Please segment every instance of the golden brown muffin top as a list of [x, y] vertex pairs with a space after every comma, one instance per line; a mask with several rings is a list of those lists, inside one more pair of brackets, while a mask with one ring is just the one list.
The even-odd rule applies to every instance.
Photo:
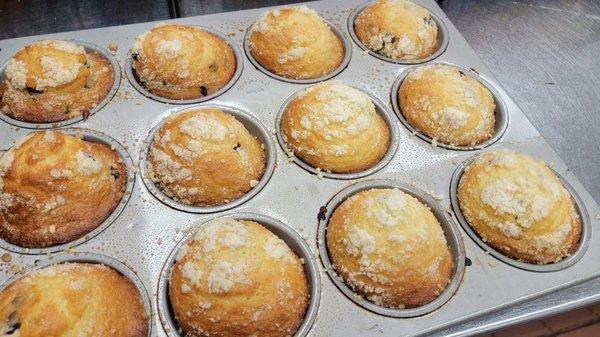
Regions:
[[4, 336], [35, 337], [60, 336], [82, 336], [147, 337], [149, 327], [139, 291], [132, 283], [113, 269], [100, 264], [82, 263], [62, 263], [29, 273], [11, 284], [0, 293], [0, 333]]
[[123, 161], [116, 151], [105, 145], [86, 141], [77, 137], [64, 134], [58, 131], [32, 132], [19, 141], [9, 150], [0, 157], [0, 237], [19, 246], [38, 248], [69, 242], [86, 234], [104, 221], [112, 212], [123, 196], [127, 178]]
[[282, 117], [282, 130], [291, 151], [314, 167], [333, 172], [343, 173], [360, 171], [377, 164], [387, 151], [389, 146], [390, 130], [384, 119], [378, 114], [370, 97], [361, 91], [345, 84], [337, 82], [326, 82], [308, 88], [296, 95], [286, 108]]
[[333, 265], [344, 281], [360, 294], [377, 305], [394, 308], [416, 307], [434, 300], [445, 288], [449, 282], [453, 271], [453, 259], [447, 244], [441, 225], [429, 208], [413, 197], [396, 188], [376, 188], [355, 193], [336, 208], [329, 221], [327, 229], [327, 245]]
[[453, 66], [442, 64], [418, 66], [408, 74], [402, 83], [399, 90], [399, 102], [403, 115], [411, 125], [436, 141], [446, 144], [463, 146], [480, 144], [493, 136], [495, 121], [495, 104], [491, 92], [475, 78], [464, 73], [459, 69]]
[[359, 13], [355, 22], [355, 31], [361, 42], [374, 52], [393, 59], [411, 61], [422, 59], [428, 57], [438, 49], [438, 27], [428, 10], [407, 0], [379, 0], [370, 4]]
[[251, 336], [292, 336], [303, 320], [308, 301], [308, 286], [301, 260], [292, 252], [286, 243], [274, 234], [256, 222], [226, 218], [219, 218], [200, 226], [193, 239], [181, 247], [175, 264], [170, 275], [169, 294], [173, 309], [179, 326], [187, 336]]
[[314, 11], [303, 5], [288, 7], [266, 12], [261, 17], [252, 27], [250, 31], [250, 47], [252, 55], [263, 67], [276, 74], [285, 77], [295, 79], [314, 79], [328, 74], [335, 70], [342, 62], [345, 52], [341, 41], [332, 31], [328, 24]]
[[61, 121], [83, 115], [84, 117], [105, 98], [114, 82], [114, 73], [109, 61], [96, 52], [87, 53], [83, 47], [67, 41], [59, 40], [42, 40], [31, 44], [18, 51], [8, 62], [5, 69], [5, 78], [0, 88], [0, 104], [2, 112], [16, 119], [28, 122], [38, 122], [45, 123]]
[[236, 61], [234, 52], [227, 42], [221, 38], [198, 27], [192, 26], [168, 24], [170, 25], [159, 25], [137, 37], [132, 50], [133, 66], [140, 80], [151, 92], [160, 96], [175, 99], [192, 99], [207, 96], [219, 90], [229, 82], [236, 70]]
[[255, 137], [233, 116], [218, 108], [203, 107], [176, 114], [168, 118], [156, 134], [149, 150], [149, 177], [170, 197], [185, 204], [197, 206], [206, 206], [223, 204], [240, 197], [257, 185], [265, 170], [266, 156], [263, 144]]
[[581, 230], [581, 222], [577, 213], [570, 193], [561, 185], [560, 181], [544, 162], [506, 149], [479, 154], [465, 170], [460, 180], [458, 193], [461, 210], [471, 226], [485, 242], [514, 258], [535, 263], [548, 263], [557, 261], [569, 255], [576, 248]]

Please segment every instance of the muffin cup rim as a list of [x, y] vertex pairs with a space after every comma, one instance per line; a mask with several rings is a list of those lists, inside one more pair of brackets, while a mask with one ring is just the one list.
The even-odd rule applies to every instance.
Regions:
[[209, 95], [192, 99], [182, 99], [182, 100], [166, 98], [152, 93], [139, 82], [134, 74], [132, 54], [131, 49], [126, 53], [124, 70], [127, 78], [132, 87], [140, 94], [155, 101], [175, 105], [186, 105], [206, 102], [220, 96], [230, 90], [240, 78], [244, 68], [243, 54], [238, 46], [233, 39], [219, 31], [205, 26], [190, 24], [185, 24], [185, 26], [190, 26], [198, 28], [223, 40], [233, 51], [236, 62], [236, 69], [232, 76], [226, 84], [213, 93]]
[[[231, 218], [237, 220], [248, 220], [257, 222], [286, 243], [291, 250], [300, 258], [304, 260], [303, 266], [307, 282], [310, 288], [307, 308], [302, 322], [296, 331], [293, 337], [304, 337], [309, 333], [316, 320], [319, 309], [322, 289], [321, 276], [315, 256], [306, 241], [289, 225], [284, 222], [269, 215], [252, 211], [243, 211], [222, 214], [197, 222], [191, 226], [191, 230], [182, 237], [172, 248], [161, 269], [156, 293], [157, 298], [159, 319], [166, 334], [171, 337], [176, 337], [180, 336], [177, 322], [172, 311], [168, 292], [170, 275], [177, 258], [180, 248], [194, 238], [198, 228], [216, 219], [223, 218]], [[272, 228], [285, 233], [285, 238], [274, 232]], [[290, 246], [288, 242], [293, 242], [298, 245], [297, 251]]]
[[[394, 157], [398, 149], [400, 141], [400, 131], [393, 113], [382, 100], [373, 93], [360, 86], [352, 84], [346, 81], [338, 80], [333, 80], [326, 82], [320, 83], [300, 89], [294, 92], [283, 101], [277, 113], [275, 123], [276, 137], [280, 146], [283, 151], [285, 156], [291, 157], [293, 162], [302, 169], [314, 175], [321, 175], [326, 178], [341, 180], [350, 180], [362, 178], [376, 173], [388, 165]], [[294, 154], [289, 156], [288, 151], [289, 147], [285, 136], [281, 128], [282, 119], [287, 107], [295, 98], [305, 90], [314, 86], [329, 83], [340, 83], [358, 90], [368, 96], [374, 105], [377, 114], [383, 118], [389, 130], [390, 136], [388, 148], [385, 154], [376, 164], [361, 171], [350, 173], [335, 173], [317, 169]]]
[[77, 239], [61, 244], [40, 248], [30, 248], [18, 246], [7, 241], [0, 237], [0, 247], [11, 252], [26, 255], [37, 255], [55, 253], [79, 246], [93, 239], [104, 231], [113, 224], [124, 210], [133, 192], [136, 177], [132, 159], [127, 150], [114, 138], [102, 132], [86, 128], [76, 127], [69, 127], [55, 130], [33, 130], [30, 132], [56, 131], [71, 136], [82, 135], [84, 140], [109, 146], [118, 154], [123, 161], [127, 179], [123, 195], [113, 210], [99, 225]]
[[545, 264], [537, 264], [524, 262], [507, 256], [484, 242], [471, 226], [464, 216], [462, 212], [458, 198], [458, 186], [465, 170], [473, 161], [479, 155], [487, 152], [483, 152], [471, 156], [459, 164], [454, 171], [451, 177], [449, 198], [451, 206], [455, 217], [457, 221], [470, 238], [478, 247], [498, 260], [513, 267], [524, 270], [534, 272], [551, 272], [563, 270], [577, 263], [585, 254], [591, 242], [591, 225], [588, 211], [580, 196], [573, 186], [560, 174], [548, 165], [547, 166], [555, 175], [559, 180], [561, 184], [569, 193], [574, 204], [576, 212], [580, 218], [581, 224], [581, 232], [579, 242], [576, 251], [567, 257], [562, 259], [557, 262]]
[[409, 132], [417, 137], [433, 146], [433, 139], [418, 129], [414, 127], [408, 122], [403, 113], [399, 103], [399, 91], [402, 84], [410, 72], [420, 67], [432, 65], [444, 65], [456, 68], [481, 83], [491, 94], [496, 106], [494, 112], [495, 117], [494, 132], [490, 138], [476, 145], [466, 145], [462, 146], [449, 144], [437, 141], [436, 146], [447, 150], [462, 151], [474, 151], [483, 149], [491, 146], [499, 142], [504, 136], [508, 128], [510, 120], [510, 115], [506, 103], [497, 88], [480, 74], [475, 71], [453, 63], [445, 61], [436, 61], [425, 64], [418, 64], [407, 67], [402, 70], [396, 78], [391, 88], [390, 97], [392, 108], [395, 114], [400, 121]]
[[[398, 318], [412, 318], [427, 315], [441, 308], [458, 292], [464, 276], [466, 267], [466, 252], [462, 236], [456, 224], [443, 207], [425, 192], [420, 189], [397, 180], [385, 179], [374, 179], [361, 181], [345, 187], [334, 194], [324, 207], [326, 211], [323, 217], [319, 219], [317, 238], [318, 249], [321, 262], [327, 274], [338, 289], [350, 300], [362, 308], [380, 315]], [[326, 233], [329, 221], [335, 210], [348, 198], [360, 192], [371, 189], [391, 189], [398, 189], [407, 194], [414, 197], [429, 208], [439, 222], [447, 241], [448, 246], [453, 257], [454, 270], [449, 282], [444, 289], [434, 300], [419, 307], [403, 309], [390, 308], [378, 305], [359, 296], [339, 275], [335, 269], [329, 255], [326, 238]]]
[[[244, 109], [218, 102], [205, 102], [205, 103], [182, 107], [177, 107], [167, 110], [157, 118], [148, 133], [140, 148], [139, 157], [139, 170], [141, 178], [149, 192], [160, 202], [173, 209], [190, 213], [204, 214], [221, 212], [241, 206], [252, 199], [264, 189], [270, 180], [274, 172], [277, 161], [276, 148], [273, 140], [267, 127], [256, 117]], [[176, 200], [168, 196], [150, 179], [148, 166], [149, 160], [149, 152], [155, 136], [166, 122], [176, 115], [201, 108], [217, 108], [232, 116], [246, 127], [245, 124], [251, 124], [260, 131], [258, 135], [248, 130], [250, 134], [258, 139], [264, 145], [265, 157], [265, 164], [264, 171], [257, 185], [253, 187], [244, 194], [238, 198], [222, 204], [214, 206], [197, 206], [187, 205]]]
[[352, 9], [352, 10], [347, 20], [347, 28], [352, 39], [359, 48], [370, 55], [381, 60], [391, 63], [403, 65], [416, 65], [429, 62], [441, 56], [446, 50], [449, 44], [450, 34], [443, 20], [429, 8], [419, 3], [414, 3], [417, 5], [427, 10], [434, 20], [438, 28], [438, 47], [435, 52], [425, 58], [414, 60], [406, 60], [394, 59], [380, 54], [372, 50], [362, 43], [356, 34], [355, 29], [355, 22], [359, 14], [368, 6], [377, 0], [369, 0]]
[[295, 79], [282, 76], [270, 71], [260, 64], [260, 62], [253, 57], [250, 47], [250, 41], [251, 29], [256, 21], [247, 28], [243, 40], [243, 49], [248, 59], [253, 66], [262, 73], [274, 79], [284, 82], [296, 84], [314, 84], [332, 79], [344, 71], [348, 66], [352, 57], [352, 46], [347, 36], [343, 31], [328, 20], [324, 18], [319, 14], [320, 17], [342, 43], [344, 50], [344, 57], [339, 65], [329, 73], [319, 77], [310, 79]]
[[[90, 109], [88, 119], [101, 110], [113, 99], [121, 84], [121, 68], [115, 56], [106, 49], [95, 44], [77, 39], [63, 39], [63, 41], [71, 42], [83, 47], [86, 52], [97, 52], [103, 58], [109, 62], [113, 70], [113, 82], [110, 89], [105, 96], [97, 105]], [[68, 126], [80, 122], [85, 122], [86, 120], [82, 114], [78, 116], [61, 121], [55, 122], [49, 122], [43, 123], [22, 121], [11, 117], [0, 111], [0, 119], [8, 124], [18, 127], [35, 130], [42, 130], [53, 129]], [[4, 77], [5, 69], [9, 60], [15, 55], [13, 54], [0, 68], [0, 81], [4, 81]], [[36, 40], [34, 43], [42, 40]]]
[[19, 272], [15, 273], [8, 278], [0, 286], [0, 293], [17, 281], [31, 273], [40, 270], [44, 268], [66, 263], [85, 263], [102, 265], [110, 268], [129, 281], [137, 290], [141, 300], [146, 319], [148, 330], [148, 337], [152, 336], [153, 328], [153, 321], [154, 315], [152, 309], [152, 303], [146, 287], [141, 279], [133, 269], [125, 263], [111, 256], [97, 253], [87, 252], [61, 252], [44, 259], [36, 261], [33, 265], [29, 265]]

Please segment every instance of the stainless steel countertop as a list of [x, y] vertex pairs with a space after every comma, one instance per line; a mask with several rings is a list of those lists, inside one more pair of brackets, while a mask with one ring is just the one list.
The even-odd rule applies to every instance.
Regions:
[[[595, 133], [600, 127], [600, 105], [596, 101], [600, 94], [600, 2], [593, 0], [538, 0], [516, 1], [472, 0], [443, 0], [442, 8], [535, 126], [572, 170], [596, 201], [600, 201], [600, 170], [597, 166], [600, 161], [600, 137]], [[171, 1], [130, 0], [125, 2], [111, 2], [76, 0], [57, 0], [47, 4], [29, 0], [7, 0], [0, 3], [1, 39], [29, 35], [165, 19], [176, 12], [183, 16], [189, 16], [299, 1], [207, 1], [179, 0], [174, 10]], [[600, 301], [600, 277], [559, 292], [448, 329], [438, 335], [464, 335], [475, 329], [493, 330], [532, 317], [546, 316]]]

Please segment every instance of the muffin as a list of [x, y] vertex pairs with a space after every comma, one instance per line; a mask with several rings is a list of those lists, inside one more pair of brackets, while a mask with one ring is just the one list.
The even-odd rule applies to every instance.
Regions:
[[149, 328], [148, 320], [139, 291], [131, 282], [113, 269], [103, 265], [90, 263], [62, 263], [34, 271], [25, 275], [0, 292], [0, 335], [5, 336], [39, 337], [54, 336], [103, 336], [126, 337], [147, 337]]
[[258, 21], [250, 28], [249, 45], [251, 54], [264, 68], [277, 75], [292, 79], [315, 79], [329, 74], [339, 66], [344, 58], [345, 52], [342, 42], [332, 31], [328, 24], [314, 11], [303, 5], [283, 8], [264, 13]]
[[117, 152], [106, 145], [88, 141], [56, 131], [32, 132], [19, 141], [0, 157], [0, 237], [6, 241], [18, 246], [30, 248], [41, 248], [70, 242], [87, 234], [101, 224], [116, 208], [124, 194], [127, 178], [123, 160]]
[[438, 50], [438, 27], [432, 16], [428, 10], [407, 0], [377, 0], [370, 4], [359, 13], [354, 24], [355, 33], [360, 41], [368, 48], [374, 52], [392, 59], [404, 61], [417, 61], [428, 57]]
[[442, 64], [421, 66], [409, 72], [400, 87], [398, 95], [401, 111], [409, 124], [434, 140], [445, 144], [461, 146], [473, 146], [481, 143], [491, 138], [494, 134], [495, 118], [495, 105], [493, 97], [489, 90], [475, 78], [464, 73], [456, 67]]
[[336, 82], [328, 82], [310, 87], [299, 93], [287, 106], [281, 118], [281, 128], [285, 140], [290, 150], [303, 161], [316, 168], [336, 173], [349, 173], [362, 171], [377, 164], [388, 151], [390, 139], [390, 131], [388, 125], [381, 115], [376, 112], [375, 107], [369, 96], [359, 90], [344, 84]]
[[233, 116], [215, 107], [200, 107], [170, 116], [156, 134], [149, 150], [148, 163], [149, 178], [168, 196], [181, 203], [194, 206], [214, 206], [224, 204], [239, 198], [256, 186], [264, 173], [266, 160], [264, 145], [254, 136]]
[[293, 336], [303, 320], [308, 303], [308, 286], [302, 262], [280, 238], [256, 222], [226, 218], [219, 218], [199, 227], [193, 239], [185, 245], [181, 247], [169, 278], [169, 297], [176, 320], [183, 335], [188, 337], [211, 336], [250, 336], [273, 337]]
[[453, 273], [454, 265], [452, 256], [439, 222], [430, 209], [415, 198], [396, 188], [375, 188], [356, 193], [344, 201], [335, 209], [328, 223], [326, 234], [327, 247], [334, 267], [345, 283], [361, 296], [377, 305], [390, 308], [413, 308], [429, 303], [440, 295], [449, 283]]
[[581, 232], [581, 221], [571, 196], [554, 173], [543, 163], [525, 155], [502, 149], [478, 155], [465, 169], [458, 186], [458, 200], [462, 213], [473, 230], [490, 246], [511, 258], [534, 264], [544, 264], [556, 262], [570, 255], [577, 249]]
[[58, 122], [82, 116], [87, 119], [91, 110], [99, 104], [108, 94], [114, 82], [115, 75], [111, 63], [98, 53], [86, 51], [83, 47], [70, 42], [59, 40], [43, 40], [31, 44], [18, 51], [7, 63], [4, 72], [5, 77], [0, 87], [0, 109], [2, 113], [14, 119], [27, 122], [42, 123]]
[[137, 37], [134, 45], [131, 51], [133, 60], [133, 70], [140, 84], [154, 94], [168, 99], [181, 100], [195, 99], [211, 95], [225, 86], [232, 78], [236, 70], [236, 57], [230, 45], [221, 38], [197, 27], [191, 26], [170, 24], [157, 26]]

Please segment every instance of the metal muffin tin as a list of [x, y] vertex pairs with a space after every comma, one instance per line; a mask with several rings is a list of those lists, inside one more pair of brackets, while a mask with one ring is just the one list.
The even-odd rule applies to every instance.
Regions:
[[54, 253], [66, 250], [79, 245], [97, 236], [113, 223], [119, 216], [126, 206], [134, 187], [135, 179], [135, 172], [131, 158], [128, 153], [118, 141], [100, 132], [88, 129], [74, 127], [61, 129], [63, 133], [74, 136], [78, 135], [82, 136], [85, 141], [107, 145], [118, 153], [122, 159], [126, 174], [126, 182], [124, 194], [115, 208], [107, 218], [95, 228], [79, 238], [67, 243], [41, 248], [26, 248], [8, 242], [0, 237], [0, 248], [13, 252], [21, 254], [30, 254], [34, 255]]
[[152, 336], [153, 328], [153, 316], [151, 302], [145, 286], [136, 273], [129, 267], [123, 263], [109, 256], [92, 253], [62, 253], [43, 260], [37, 260], [35, 263], [19, 273], [15, 274], [4, 281], [0, 288], [0, 292], [16, 281], [26, 276], [32, 272], [40, 270], [44, 268], [64, 263], [77, 263], [100, 264], [111, 268], [116, 271], [132, 283], [136, 288], [139, 294], [144, 308], [144, 312], [147, 316], [148, 332], [147, 336]]
[[[187, 107], [174, 109], [154, 127], [153, 127], [145, 141], [140, 153], [140, 163], [139, 167], [142, 179], [150, 192], [159, 200], [165, 204], [175, 209], [193, 213], [211, 213], [218, 212], [233, 208], [242, 204], [252, 198], [263, 189], [271, 177], [275, 168], [276, 162], [276, 152], [274, 143], [268, 129], [259, 120], [248, 113], [234, 107], [223, 105], [209, 103]], [[184, 204], [173, 199], [167, 195], [150, 179], [148, 171], [148, 157], [150, 148], [156, 134], [168, 119], [177, 114], [186, 112], [198, 109], [204, 107], [217, 108], [233, 116], [254, 136], [264, 145], [265, 157], [265, 168], [262, 176], [256, 186], [239, 198], [224, 204], [215, 206], [194, 206]]]
[[[134, 184], [130, 200], [124, 210], [104, 232], [68, 251], [101, 253], [123, 262], [133, 269], [150, 292], [158, 294], [161, 272], [175, 244], [181, 240], [184, 231], [194, 225], [225, 214], [256, 213], [276, 219], [290, 226], [301, 235], [315, 255], [319, 248], [317, 242], [319, 209], [340, 191], [364, 179], [322, 179], [288, 160], [281, 147], [273, 146], [277, 159], [272, 176], [259, 193], [226, 212], [222, 210], [209, 214], [185, 212], [168, 206], [153, 196], [139, 178]], [[600, 236], [591, 233], [600, 222], [590, 218], [591, 227], [588, 248], [578, 261], [567, 268], [551, 272], [533, 272], [502, 263], [482, 248], [460, 228], [468, 264], [457, 291], [449, 300], [432, 312], [412, 318], [398, 318], [372, 312], [350, 300], [324, 272], [319, 274], [322, 287], [319, 309], [308, 336], [389, 336], [430, 334], [481, 315], [553, 292], [600, 275]], [[503, 136], [488, 148], [506, 147], [544, 160], [570, 184], [580, 197], [581, 205], [592, 215], [600, 212], [597, 204], [531, 124], [433, 0], [414, 0], [437, 16], [448, 30], [448, 46], [435, 60], [477, 72], [496, 91], [495, 96], [504, 102], [508, 125]], [[483, 150], [458, 151], [441, 147], [434, 147], [400, 126], [398, 132], [398, 149], [385, 166], [369, 175], [368, 179], [385, 179], [404, 183], [436, 196], [437, 203], [451, 212], [451, 205], [448, 195], [452, 175], [460, 163]], [[177, 106], [150, 99], [128, 82], [123, 80], [115, 97], [97, 113], [77, 123], [78, 127], [95, 130], [117, 140], [131, 154], [134, 168], [138, 166], [150, 131]], [[275, 135], [277, 113], [288, 97], [307, 86], [266, 76], [243, 55], [240, 59], [245, 65], [238, 81], [215, 100], [206, 103], [222, 105], [251, 114]], [[390, 98], [394, 81], [407, 69], [406, 65], [384, 61], [362, 50], [357, 44], [349, 43], [347, 55], [351, 55], [347, 67], [334, 77], [370, 93], [391, 110]], [[102, 46], [117, 44], [116, 60], [125, 65], [136, 36], [155, 26], [156, 22], [53, 34], [0, 41], [0, 65], [4, 63], [21, 48], [37, 40], [51, 38], [80, 40]], [[230, 37], [234, 44], [241, 47], [244, 43], [244, 32], [265, 12], [273, 7], [171, 20], [165, 22], [195, 25], [200, 24]], [[315, 10], [344, 35], [351, 34], [347, 26], [348, 18], [364, 0], [333, 1], [327, 0], [307, 3], [309, 7]], [[11, 276], [18, 267], [34, 264], [40, 255], [17, 254], [10, 252], [11, 262], [0, 262], [0, 283]], [[0, 121], [0, 150], [9, 148], [13, 141], [27, 134], [28, 130]], [[167, 336], [159, 317], [157, 296], [151, 296], [154, 318], [153, 336]], [[0, 248], [0, 255], [10, 253]], [[324, 268], [318, 261], [317, 268]]]
[[[464, 273], [466, 257], [462, 237], [456, 225], [446, 210], [442, 207], [430, 196], [417, 188], [391, 180], [365, 180], [347, 187], [334, 196], [326, 205], [324, 216], [319, 219], [318, 242], [320, 256], [326, 271], [337, 287], [350, 299], [366, 309], [382, 315], [401, 318], [416, 317], [430, 313], [439, 308], [451, 298], [460, 285]], [[442, 228], [452, 255], [454, 264], [453, 276], [443, 292], [434, 300], [422, 306], [404, 309], [393, 309], [377, 305], [359, 296], [341, 279], [331, 261], [329, 255], [326, 237], [328, 222], [338, 206], [348, 198], [362, 191], [373, 189], [391, 189], [400, 190], [409, 195], [413, 196], [428, 207], [439, 221]]]
[[573, 187], [558, 172], [553, 171], [570, 194], [575, 205], [575, 209], [579, 216], [581, 221], [581, 231], [579, 243], [575, 252], [569, 256], [555, 263], [543, 264], [536, 264], [528, 263], [511, 258], [495, 249], [482, 240], [481, 238], [469, 224], [461, 210], [458, 198], [458, 187], [464, 170], [474, 161], [475, 155], [460, 164], [456, 169], [452, 176], [450, 188], [450, 200], [454, 214], [464, 230], [469, 236], [474, 241], [483, 249], [499, 260], [515, 267], [536, 272], [548, 272], [555, 271], [567, 268], [571, 266], [581, 259], [590, 245], [591, 235], [591, 227], [589, 215], [585, 206], [581, 198]]
[[[312, 253], [309, 247], [299, 234], [292, 228], [280, 221], [269, 216], [255, 213], [234, 213], [222, 216], [240, 220], [249, 220], [259, 223], [284, 241], [296, 255], [304, 261], [304, 270], [310, 290], [309, 295], [309, 302], [303, 322], [299, 327], [294, 336], [299, 337], [306, 336], [310, 330], [317, 316], [321, 294], [321, 279], [315, 256]], [[192, 230], [174, 247], [161, 271], [157, 294], [158, 308], [161, 322], [168, 336], [179, 337], [180, 331], [172, 309], [168, 294], [169, 280], [172, 268], [175, 263], [181, 246], [192, 240], [196, 233], [196, 230]], [[198, 225], [199, 228], [207, 222]]]
[[[378, 163], [362, 171], [354, 173], [334, 173], [326, 171], [321, 171], [307, 163], [300, 158], [294, 155], [291, 156], [294, 163], [309, 172], [329, 178], [350, 180], [351, 179], [356, 179], [367, 176], [383, 168], [393, 157], [397, 149], [399, 141], [399, 131], [397, 121], [384, 103], [376, 96], [359, 88], [354, 87], [349, 83], [343, 83], [357, 89], [369, 96], [375, 107], [376, 112], [384, 119], [389, 129], [390, 135], [388, 150]], [[293, 94], [285, 100], [280, 108], [276, 118], [276, 131], [278, 141], [284, 152], [289, 156], [291, 155], [286, 138], [281, 128], [281, 120], [284, 113], [290, 103], [295, 97], [306, 89], [306, 87]]]
[[[232, 48], [236, 61], [236, 68], [233, 75], [226, 85], [209, 95], [193, 99], [181, 100], [171, 99], [154, 94], [147, 89], [144, 85], [139, 82], [137, 77], [133, 68], [133, 59], [130, 52], [125, 61], [125, 72], [130, 83], [134, 88], [142, 94], [150, 98], [160, 102], [172, 104], [191, 104], [204, 102], [210, 100], [219, 96], [232, 87], [239, 78], [243, 70], [243, 55], [240, 50], [240, 49], [232, 40], [232, 39], [218, 31], [207, 27], [192, 25], [207, 32], [223, 40]], [[129, 48], [133, 47], [133, 44], [129, 47]]]
[[[456, 68], [467, 76], [474, 78], [489, 90], [493, 97], [495, 105], [495, 117], [494, 134], [488, 140], [476, 145], [461, 146], [448, 144], [437, 142], [436, 145], [444, 148], [456, 150], [476, 150], [488, 147], [500, 140], [507, 128], [509, 123], [509, 114], [504, 101], [498, 91], [487, 81], [475, 71], [445, 62], [433, 62], [426, 65], [434, 64], [448, 65]], [[404, 69], [397, 78], [392, 87], [390, 95], [392, 107], [398, 118], [407, 129], [412, 133], [431, 144], [433, 143], [433, 139], [410, 124], [405, 117], [399, 103], [399, 93], [400, 87], [405, 79], [411, 71], [425, 65], [418, 65]]]
[[[117, 92], [121, 82], [121, 69], [118, 61], [109, 51], [104, 48], [88, 42], [76, 39], [64, 39], [68, 41], [84, 47], [86, 53], [95, 52], [99, 54], [109, 62], [113, 70], [114, 78], [112, 86], [104, 98], [93, 108], [89, 111], [89, 116], [91, 116], [100, 110], [111, 101], [113, 97]], [[82, 115], [59, 122], [39, 123], [28, 122], [15, 119], [0, 112], [0, 120], [18, 127], [34, 129], [49, 129], [67, 126], [84, 120], [84, 116]], [[4, 81], [4, 73], [9, 57], [5, 61], [0, 69], [0, 83]]]
[[336, 26], [327, 20], [324, 20], [331, 30], [339, 39], [342, 43], [344, 50], [344, 57], [338, 67], [329, 73], [317, 78], [305, 79], [297, 79], [285, 77], [274, 73], [262, 66], [252, 55], [250, 45], [250, 37], [252, 25], [250, 25], [246, 30], [243, 44], [246, 55], [248, 59], [254, 66], [256, 68], [265, 74], [273, 78], [281, 81], [299, 84], [309, 84], [316, 83], [330, 79], [334, 77], [343, 71], [347, 67], [352, 55], [352, 50], [351, 45], [346, 35]]
[[368, 1], [356, 7], [348, 17], [347, 24], [347, 28], [351, 37], [354, 41], [362, 50], [375, 57], [388, 62], [407, 65], [424, 63], [435, 59], [441, 55], [446, 49], [449, 43], [449, 33], [444, 21], [430, 10], [430, 9], [424, 6], [430, 13], [438, 28], [437, 48], [435, 52], [429, 56], [421, 59], [413, 60], [405, 60], [395, 59], [385, 56], [374, 51], [367, 47], [358, 37], [355, 30], [355, 21], [358, 16], [369, 4], [373, 3], [373, 1]]

